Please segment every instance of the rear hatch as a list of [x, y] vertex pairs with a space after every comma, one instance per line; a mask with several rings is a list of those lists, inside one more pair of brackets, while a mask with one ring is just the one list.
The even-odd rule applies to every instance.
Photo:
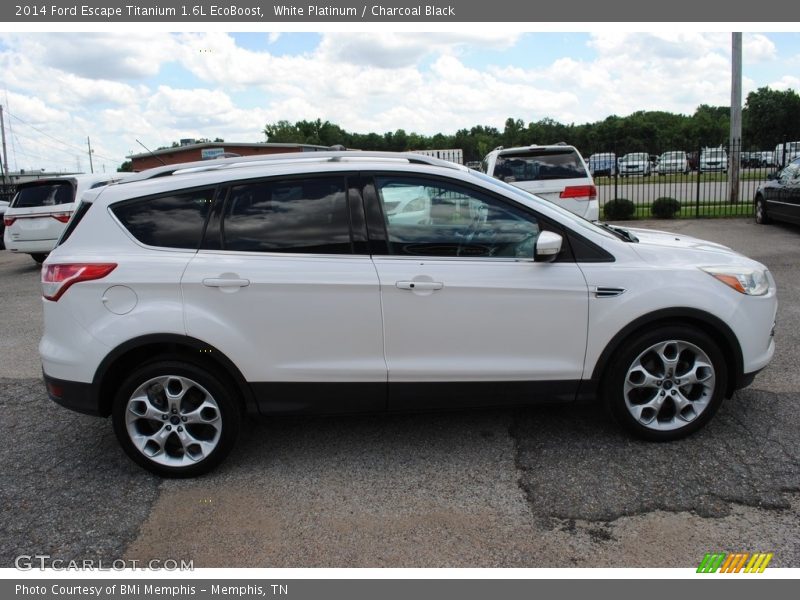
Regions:
[[4, 222], [9, 231], [11, 239], [15, 241], [56, 240], [73, 212], [77, 185], [73, 179], [62, 178], [60, 179], [46, 179], [25, 183], [19, 187], [4, 216]]
[[583, 160], [574, 148], [531, 147], [500, 153], [497, 157], [493, 175], [497, 178], [555, 203], [579, 215], [585, 215], [590, 200], [596, 200], [596, 188]]

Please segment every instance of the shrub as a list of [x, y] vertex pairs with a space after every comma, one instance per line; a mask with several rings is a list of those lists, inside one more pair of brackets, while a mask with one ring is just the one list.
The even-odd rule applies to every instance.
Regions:
[[654, 201], [651, 207], [651, 212], [654, 217], [658, 218], [671, 219], [680, 211], [681, 207], [679, 200], [669, 197], [660, 197]]
[[625, 220], [633, 218], [635, 210], [635, 206], [633, 202], [624, 198], [617, 198], [605, 203], [604, 208], [604, 217], [608, 220]]

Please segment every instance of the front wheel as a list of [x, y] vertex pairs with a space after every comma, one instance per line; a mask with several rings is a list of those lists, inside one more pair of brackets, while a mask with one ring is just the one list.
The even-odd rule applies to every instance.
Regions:
[[123, 382], [115, 396], [112, 411], [112, 420], [114, 431], [123, 449], [130, 458], [149, 471], [165, 477], [191, 477], [211, 471], [230, 452], [238, 436], [240, 415], [238, 405], [219, 378], [209, 371], [190, 363], [168, 360], [149, 363], [142, 366]]
[[619, 423], [638, 437], [653, 441], [672, 441], [690, 434], [704, 426], [712, 417], [723, 401], [727, 377], [727, 366], [719, 346], [704, 332], [681, 326], [665, 326], [650, 332], [644, 332], [625, 343], [610, 368], [603, 392], [606, 405]]
[[760, 196], [757, 196], [755, 204], [755, 222], [758, 224], [768, 224], [770, 220], [767, 213], [766, 206], [764, 199]]

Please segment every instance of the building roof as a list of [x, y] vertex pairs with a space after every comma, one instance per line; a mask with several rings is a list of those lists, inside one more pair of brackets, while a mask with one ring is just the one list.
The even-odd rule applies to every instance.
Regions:
[[271, 143], [267, 142], [253, 143], [227, 142], [202, 142], [193, 144], [181, 145], [137, 154], [129, 155], [125, 158], [132, 159], [136, 159], [173, 153], [183, 151], [210, 148], [216, 148], [225, 146], [243, 148], [301, 148], [311, 150], [330, 150], [328, 146], [294, 143]]

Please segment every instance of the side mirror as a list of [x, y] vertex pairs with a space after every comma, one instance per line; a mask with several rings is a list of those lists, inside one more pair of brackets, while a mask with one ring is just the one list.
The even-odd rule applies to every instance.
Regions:
[[553, 262], [561, 250], [563, 240], [562, 236], [553, 232], [547, 231], [542, 231], [539, 235], [535, 244], [534, 259], [535, 262]]

